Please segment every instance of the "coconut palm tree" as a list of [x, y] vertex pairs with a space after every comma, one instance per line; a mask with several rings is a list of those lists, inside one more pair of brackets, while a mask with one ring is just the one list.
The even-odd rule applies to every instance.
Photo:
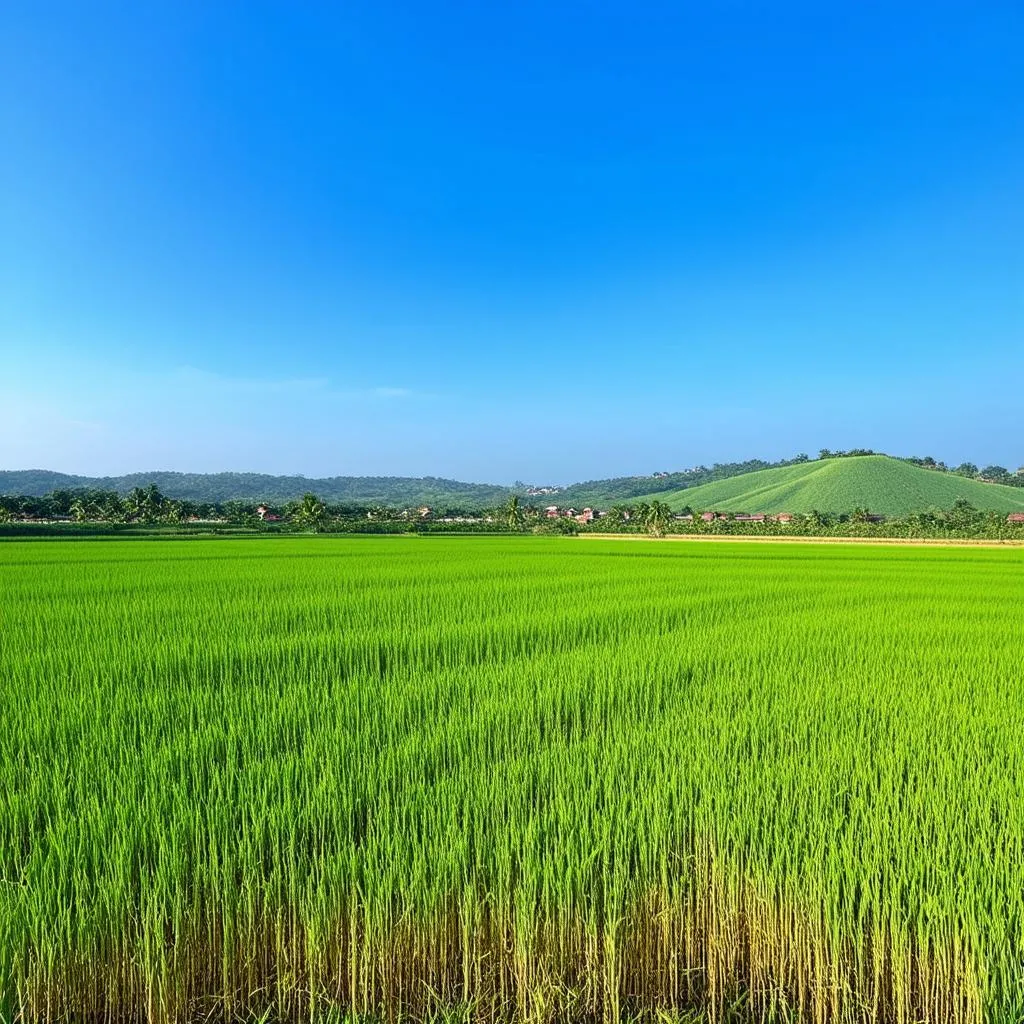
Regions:
[[292, 515], [293, 519], [298, 523], [315, 532], [320, 532], [325, 528], [327, 520], [327, 511], [326, 506], [314, 493], [305, 493]]
[[671, 520], [671, 509], [667, 504], [656, 499], [648, 508], [645, 523], [650, 535], [660, 537], [664, 535]]
[[504, 509], [507, 526], [510, 531], [517, 532], [522, 529], [524, 520], [524, 514], [520, 504], [518, 496], [514, 495], [509, 498]]

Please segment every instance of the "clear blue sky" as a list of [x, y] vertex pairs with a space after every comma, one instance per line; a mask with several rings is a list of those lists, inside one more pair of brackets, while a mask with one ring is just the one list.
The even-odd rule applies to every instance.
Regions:
[[97, 474], [151, 469], [433, 475], [492, 481], [558, 482], [848, 446], [1018, 466], [1024, 458], [1024, 9], [1014, 2], [658, 3], [253, 2], [81, 3], [13, 0], [0, 12], [0, 468], [38, 467]]

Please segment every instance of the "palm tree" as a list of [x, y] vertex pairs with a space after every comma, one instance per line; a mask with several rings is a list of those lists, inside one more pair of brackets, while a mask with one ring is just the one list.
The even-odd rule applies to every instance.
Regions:
[[123, 507], [126, 518], [131, 521], [144, 519], [146, 507], [146, 492], [142, 488], [136, 487], [131, 490], [125, 497], [123, 501]]
[[629, 510], [628, 506], [621, 504], [615, 504], [608, 511], [607, 520], [607, 524], [611, 526], [623, 526], [629, 519]]
[[512, 495], [508, 501], [504, 509], [508, 528], [511, 532], [516, 532], [522, 529], [524, 517], [523, 511], [520, 505], [518, 496]]
[[671, 508], [665, 503], [655, 499], [648, 509], [645, 523], [649, 533], [653, 536], [662, 537], [666, 531], [671, 520]]
[[295, 521], [315, 532], [321, 532], [326, 525], [327, 515], [326, 505], [313, 493], [305, 493], [293, 514]]

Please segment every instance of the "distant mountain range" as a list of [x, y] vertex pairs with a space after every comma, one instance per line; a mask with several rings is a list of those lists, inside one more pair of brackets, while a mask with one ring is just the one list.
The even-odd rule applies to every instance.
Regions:
[[163, 471], [144, 472], [112, 477], [88, 477], [43, 470], [0, 471], [0, 494], [41, 496], [55, 490], [106, 490], [126, 494], [135, 488], [154, 484], [166, 497], [201, 502], [221, 502], [235, 500], [282, 502], [301, 497], [304, 493], [313, 492], [329, 503], [407, 507], [415, 505], [456, 505], [468, 507], [489, 507], [507, 500], [513, 490], [500, 485], [476, 484], [438, 478], [370, 477], [347, 477], [314, 478], [231, 472], [200, 474]]
[[696, 487], [667, 492], [660, 490], [645, 496], [647, 501], [657, 498], [676, 510], [686, 505], [695, 510], [764, 513], [808, 513], [814, 510], [825, 513], [846, 513], [860, 507], [876, 513], [893, 516], [934, 509], [948, 509], [961, 498], [980, 510], [1006, 512], [1024, 511], [1024, 488], [980, 481], [949, 472], [921, 468], [901, 460], [881, 455], [862, 456], [824, 459], [750, 473]]
[[42, 470], [0, 471], [0, 494], [41, 496], [56, 490], [106, 490], [126, 494], [133, 489], [154, 484], [167, 497], [201, 502], [250, 501], [283, 503], [311, 491], [330, 504], [476, 509], [495, 507], [515, 494], [529, 504], [603, 508], [658, 499], [675, 508], [740, 512], [848, 512], [860, 507], [889, 516], [949, 507], [960, 497], [980, 509], [1008, 512], [1024, 510], [1024, 487], [1006, 486], [919, 466], [888, 456], [870, 454], [813, 460], [804, 456], [771, 464], [761, 460], [694, 467], [685, 471], [590, 481], [563, 487], [537, 488], [470, 483], [434, 477], [350, 477], [314, 478], [247, 473], [196, 474], [160, 471], [113, 477], [87, 477]]
[[312, 491], [329, 503], [409, 507], [420, 505], [477, 508], [493, 507], [504, 502], [515, 493], [530, 503], [603, 506], [631, 500], [638, 495], [705, 483], [756, 470], [792, 464], [789, 460], [776, 463], [753, 459], [746, 462], [694, 467], [688, 471], [590, 481], [563, 487], [531, 488], [523, 484], [512, 486], [470, 483], [434, 477], [363, 477], [343, 476], [323, 478], [228, 472], [207, 474], [155, 471], [108, 477], [89, 477], [44, 470], [0, 471], [0, 495], [41, 496], [56, 490], [104, 490], [127, 494], [130, 490], [155, 484], [164, 495], [174, 499], [208, 502], [236, 500], [276, 502], [290, 501]]

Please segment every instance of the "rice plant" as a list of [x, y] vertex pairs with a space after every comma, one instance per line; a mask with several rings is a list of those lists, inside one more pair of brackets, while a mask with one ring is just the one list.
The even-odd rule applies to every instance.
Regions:
[[528, 538], [414, 538], [2, 543], [0, 559], [0, 1018], [30, 1021], [538, 1021], [1012, 1022], [1024, 1020], [1024, 553], [1014, 550], [596, 543]]

